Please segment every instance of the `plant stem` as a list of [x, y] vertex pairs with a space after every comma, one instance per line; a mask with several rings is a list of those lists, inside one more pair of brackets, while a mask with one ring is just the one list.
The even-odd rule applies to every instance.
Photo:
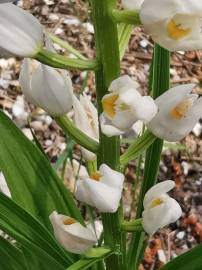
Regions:
[[84, 56], [77, 50], [71, 46], [68, 42], [61, 39], [57, 36], [52, 33], [48, 33], [49, 38], [55, 43], [59, 45], [65, 49], [69, 52], [71, 53], [79, 59], [85, 60], [89, 60]]
[[[116, 0], [91, 0], [91, 2], [93, 13], [93, 19], [95, 31], [97, 60], [99, 67], [96, 73], [96, 82], [97, 98], [99, 114], [102, 112], [102, 108], [101, 101], [103, 96], [107, 93], [110, 82], [120, 76], [120, 68], [118, 36], [117, 26], [112, 17], [111, 14], [116, 5]], [[126, 269], [124, 260], [125, 256], [124, 235], [119, 228], [122, 221], [122, 209], [121, 206], [116, 213], [110, 214], [103, 214], [102, 218], [104, 229], [104, 243], [117, 253], [109, 257], [106, 261], [106, 269], [110, 270], [114, 269], [118, 270], [122, 270]], [[98, 165], [104, 163], [108, 165], [113, 169], [119, 170], [120, 146], [120, 141], [119, 137], [108, 138], [100, 132], [100, 146], [98, 154]]]
[[129, 161], [136, 159], [139, 155], [143, 153], [157, 138], [157, 137], [147, 130], [145, 133], [135, 140], [121, 157], [120, 162], [121, 162], [121, 166], [123, 166], [123, 167], [127, 165]]
[[55, 68], [67, 69], [78, 70], [96, 70], [97, 66], [97, 62], [95, 60], [87, 59], [88, 60], [78, 59], [68, 58], [64, 56], [52, 52], [45, 49], [41, 49], [34, 58], [40, 62], [49, 66], [51, 66]]
[[99, 143], [93, 139], [88, 136], [83, 132], [75, 126], [75, 125], [68, 117], [68, 116], [63, 115], [65, 116], [59, 116], [54, 118], [58, 125], [62, 128], [64, 132], [68, 134], [75, 142], [79, 144], [83, 147], [92, 152], [95, 153], [97, 152], [99, 147]]
[[140, 21], [139, 11], [122, 10], [114, 9], [112, 12], [113, 19], [118, 23], [122, 23], [121, 22], [128, 24], [136, 25], [137, 26], [141, 25], [141, 19]]
[[[170, 53], [156, 44], [154, 50], [152, 66], [150, 79], [151, 85], [149, 88], [152, 89], [152, 94], [154, 98], [155, 98], [164, 93], [169, 88], [170, 78]], [[142, 214], [143, 209], [143, 205], [142, 203], [146, 192], [156, 183], [158, 174], [159, 168], [160, 159], [163, 145], [163, 141], [160, 139], [156, 139], [152, 145], [148, 149], [146, 153], [144, 176], [141, 192], [139, 198], [136, 218], [140, 218]], [[128, 258], [130, 269], [134, 269], [137, 270], [140, 262], [142, 258], [144, 250], [146, 246], [145, 233], [141, 233], [137, 232], [139, 233], [135, 233], [132, 239], [129, 250]]]

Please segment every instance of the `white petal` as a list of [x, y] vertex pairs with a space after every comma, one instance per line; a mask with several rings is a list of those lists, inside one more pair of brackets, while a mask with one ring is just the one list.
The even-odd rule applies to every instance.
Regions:
[[151, 121], [156, 114], [158, 110], [158, 108], [153, 99], [149, 96], [146, 96], [139, 99], [135, 102], [133, 104], [133, 112], [135, 116], [136, 119], [140, 120], [146, 124], [147, 123]]
[[165, 226], [178, 220], [182, 214], [182, 210], [177, 201], [171, 198], [168, 198], [165, 202], [156, 207], [144, 210], [143, 215], [143, 225], [144, 229], [148, 234], [152, 234], [156, 232], [159, 228], [163, 228]]
[[166, 204], [162, 204], [156, 207], [144, 210], [142, 214], [143, 221], [142, 224], [144, 229], [147, 233], [151, 235], [155, 233], [160, 227], [161, 229], [161, 222], [164, 215], [166, 215], [166, 213], [168, 210]]
[[155, 185], [146, 192], [143, 203], [145, 209], [149, 203], [150, 202], [154, 199], [157, 198], [173, 189], [175, 186], [175, 182], [170, 180], [168, 180], [159, 183]]
[[123, 174], [110, 168], [108, 165], [104, 164], [102, 164], [99, 169], [100, 174], [101, 172], [102, 177], [100, 178], [100, 182], [105, 183], [105, 184], [122, 190], [123, 189], [123, 185], [124, 179], [125, 178]]
[[[162, 1], [158, 0], [148, 1], [150, 0], [145, 0], [141, 6], [141, 10], [140, 17], [146, 31], [152, 36], [153, 40], [159, 44], [163, 47], [171, 51], [186, 50], [194, 50], [202, 48], [201, 41], [202, 41], [201, 28], [202, 5], [201, 1], [195, 0], [194, 1], [190, 0], [184, 1], [182, 2], [178, 0], [164, 0]], [[191, 32], [186, 36], [179, 39], [174, 39], [169, 37], [167, 30], [167, 23], [172, 19], [176, 20], [180, 19], [179, 24], [186, 25], [188, 26], [184, 28], [191, 29]]]
[[122, 130], [112, 125], [111, 121], [107, 119], [104, 115], [105, 114], [101, 114], [100, 117], [100, 124], [103, 135], [104, 134], [109, 137], [116, 136], [118, 136], [124, 134], [125, 131]]
[[126, 89], [130, 88], [135, 89], [139, 87], [139, 84], [135, 81], [131, 79], [128, 75], [124, 75], [118, 78], [113, 81], [112, 82], [109, 88], [109, 91], [114, 92], [118, 92], [122, 89]]
[[79, 223], [78, 222], [71, 225], [64, 225], [63, 221], [69, 218], [68, 216], [60, 215], [55, 211], [49, 217], [53, 227], [55, 236], [57, 240], [66, 250], [71, 252], [73, 253], [80, 254], [84, 252], [89, 248], [93, 246], [97, 241], [96, 237], [92, 230], [88, 228], [83, 226]]
[[165, 19], [166, 18], [171, 18], [176, 14], [198, 15], [202, 15], [202, 5], [201, 1], [195, 0], [187, 0], [183, 2], [182, 2], [178, 0], [151, 0], [153, 1], [148, 0], [144, 0], [141, 8], [141, 12], [140, 14], [143, 24], [150, 24], [158, 22]]
[[[97, 115], [96, 113], [96, 109], [94, 108], [88, 103], [87, 98], [81, 97], [80, 96], [80, 101], [75, 97], [77, 96], [73, 96], [73, 105], [75, 116], [74, 114], [74, 119], [76, 126], [80, 129], [87, 135], [98, 141], [99, 140], [98, 125], [98, 119], [96, 119]], [[92, 114], [92, 119], [93, 123], [90, 123], [90, 121], [88, 117], [88, 114]]]
[[[156, 100], [156, 104], [158, 105], [159, 111], [155, 116], [147, 125], [148, 129], [152, 131], [156, 136], [165, 140], [174, 142], [180, 140], [186, 136], [193, 128], [196, 123], [197, 123], [201, 116], [201, 110], [196, 109], [201, 107], [196, 104], [200, 104], [200, 100], [196, 101], [198, 95], [188, 95], [191, 91], [194, 85], [183, 85], [171, 89], [166, 92], [158, 98]], [[174, 108], [186, 97], [192, 98], [193, 102], [193, 105], [182, 119], [174, 119], [170, 114], [173, 108]]]
[[78, 180], [77, 183], [77, 187], [75, 195], [76, 198], [81, 201], [85, 203], [95, 207], [101, 212], [106, 212], [113, 213], [117, 211], [121, 197], [121, 193], [120, 189], [110, 187], [107, 185], [98, 181], [96, 181], [89, 179], [85, 179], [87, 180]]
[[43, 30], [41, 25], [37, 19], [34, 16], [12, 4], [1, 4], [0, 7], [0, 33], [1, 31], [0, 47], [16, 55], [26, 57], [35, 55], [42, 46], [43, 44]]
[[99, 130], [98, 117], [98, 113], [96, 108], [84, 92], [83, 95], [80, 95], [80, 100], [81, 104], [85, 110], [86, 113], [89, 114], [92, 119], [92, 124], [90, 126], [94, 135], [93, 137], [99, 140]]
[[155, 100], [156, 105], [158, 106], [159, 110], [166, 108], [166, 110], [170, 111], [170, 108], [174, 107], [185, 97], [190, 93], [195, 86], [195, 84], [182, 84], [184, 85], [179, 85], [175, 87], [171, 88], [161, 95]]
[[34, 99], [34, 94], [32, 93], [31, 84], [31, 65], [35, 62], [33, 62], [29, 59], [24, 59], [22, 64], [20, 73], [19, 77], [19, 81], [21, 88], [21, 89], [25, 96], [28, 101], [36, 105], [37, 102], [35, 98]]
[[96, 155], [92, 152], [91, 152], [88, 150], [82, 147], [81, 148], [83, 158], [87, 161], [91, 161], [96, 160]]
[[122, 0], [122, 3], [124, 8], [129, 10], [133, 10], [140, 9], [142, 4], [144, 0]]

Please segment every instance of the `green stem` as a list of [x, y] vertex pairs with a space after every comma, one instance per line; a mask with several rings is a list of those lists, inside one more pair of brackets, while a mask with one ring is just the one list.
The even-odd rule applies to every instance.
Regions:
[[[111, 14], [116, 5], [116, 0], [91, 0], [93, 15], [93, 19], [95, 31], [96, 45], [96, 52], [97, 60], [99, 64], [99, 68], [96, 73], [96, 82], [97, 98], [99, 114], [102, 112], [102, 108], [101, 101], [103, 96], [107, 93], [110, 82], [120, 76], [120, 68], [118, 36], [117, 26], [112, 17]], [[102, 215], [102, 219], [104, 228], [104, 239], [105, 245], [109, 246], [113, 250], [117, 252], [113, 255], [106, 260], [106, 269], [110, 270], [114, 269], [119, 270], [124, 270], [126, 265], [125, 260], [125, 235], [121, 232], [120, 225], [122, 221], [122, 208], [120, 207], [118, 211], [112, 214], [108, 213]], [[100, 146], [98, 154], [98, 166], [103, 163], [107, 164], [113, 169], [119, 170], [120, 145], [120, 141], [119, 137], [108, 138], [100, 132]]]
[[100, 144], [93, 139], [88, 136], [83, 132], [75, 126], [75, 125], [66, 115], [62, 116], [55, 117], [55, 120], [57, 123], [63, 130], [66, 133], [77, 143], [88, 150], [95, 153], [97, 152]]
[[71, 46], [68, 42], [61, 39], [52, 33], [48, 33], [49, 38], [55, 43], [59, 45], [63, 48], [67, 50], [67, 51], [71, 53], [78, 58], [83, 60], [87, 60], [88, 59], [84, 56], [77, 50]]
[[128, 162], [135, 159], [141, 154], [145, 151], [146, 151], [149, 146], [157, 139], [155, 135], [154, 135], [149, 131], [147, 130], [144, 134], [135, 140], [133, 144], [131, 144], [129, 148], [127, 150], [121, 157], [120, 162], [121, 162], [121, 166], [124, 167], [128, 164]]
[[124, 22], [123, 23], [139, 26], [140, 24], [141, 26], [141, 19], [140, 21], [139, 11], [122, 10], [114, 9], [112, 12], [112, 16], [114, 20], [118, 23]]
[[139, 231], [143, 231], [142, 220], [143, 219], [136, 219], [134, 220], [129, 221], [125, 221], [121, 224], [121, 228], [123, 231], [132, 232]]
[[55, 68], [65, 69], [80, 70], [96, 70], [97, 66], [97, 62], [95, 60], [87, 59], [89, 60], [77, 59], [68, 58], [66, 57], [52, 52], [45, 49], [41, 49], [35, 56], [34, 58], [40, 62], [49, 66], [51, 66]]
[[[160, 95], [164, 93], [169, 87], [170, 79], [170, 53], [156, 44], [154, 50], [153, 60], [151, 72], [152, 72], [151, 80], [151, 85], [153, 97], [156, 98]], [[136, 218], [140, 218], [142, 214], [143, 208], [143, 200], [146, 192], [156, 183], [158, 174], [159, 168], [160, 159], [163, 145], [163, 141], [157, 138], [149, 148], [146, 153], [144, 176], [143, 182], [139, 199]], [[140, 262], [142, 258], [147, 241], [144, 233], [135, 233], [132, 239], [129, 250], [128, 258], [130, 269], [134, 269], [137, 270]]]

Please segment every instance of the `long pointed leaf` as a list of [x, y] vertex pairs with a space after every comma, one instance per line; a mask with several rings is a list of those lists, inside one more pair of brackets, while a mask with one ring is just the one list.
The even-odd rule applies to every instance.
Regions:
[[39, 219], [43, 221], [46, 226], [51, 229], [50, 223], [48, 217], [51, 212], [56, 209], [60, 212], [71, 216], [82, 222], [83, 222], [80, 212], [76, 206], [71, 194], [64, 186], [56, 174], [48, 161], [36, 146], [27, 139], [24, 135], [12, 122], [4, 113], [0, 111], [0, 169], [3, 171], [14, 201], [24, 208], [29, 212]]

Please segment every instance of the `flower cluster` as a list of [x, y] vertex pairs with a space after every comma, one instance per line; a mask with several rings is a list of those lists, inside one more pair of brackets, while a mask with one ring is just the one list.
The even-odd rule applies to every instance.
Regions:
[[[74, 93], [71, 79], [68, 72], [60, 69], [51, 67], [31, 59], [38, 55], [44, 47], [50, 51], [54, 51], [52, 44], [47, 38], [39, 21], [27, 12], [6, 1], [1, 1], [0, 10], [0, 30], [1, 36], [0, 47], [6, 51], [15, 55], [25, 57], [21, 70], [19, 79], [22, 91], [29, 102], [44, 109], [48, 113], [55, 117], [65, 115], [73, 109], [75, 126], [98, 143], [102, 134], [109, 137], [121, 135], [130, 130], [137, 121], [142, 121], [148, 130], [161, 139], [174, 142], [182, 139], [191, 131], [202, 115], [202, 99], [196, 94], [191, 93], [194, 88], [193, 84], [182, 85], [169, 89], [155, 100], [150, 96], [142, 96], [137, 82], [125, 75], [117, 78], [111, 82], [107, 94], [102, 97], [102, 112], [98, 114], [96, 107], [84, 93], [78, 99]], [[200, 49], [202, 45], [201, 25], [202, 5], [199, 0], [189, 0], [185, 1], [173, 0], [123, 0], [124, 7], [128, 9], [140, 9], [141, 20], [147, 32], [152, 36], [153, 40], [170, 51]], [[122, 194], [124, 182], [124, 175], [112, 169], [106, 164], [102, 164], [97, 171], [82, 179], [78, 179], [76, 184], [75, 199], [96, 208], [100, 213], [114, 213], [118, 210]], [[143, 228], [148, 234], [152, 234], [169, 223], [175, 222], [180, 217], [182, 212], [178, 203], [166, 194], [174, 187], [174, 181], [166, 181], [152, 187], [146, 194], [144, 200], [144, 210], [142, 216]], [[56, 239], [68, 251], [79, 254], [96, 244], [99, 237], [92, 229], [92, 224], [84, 226], [73, 218], [59, 214], [54, 211], [50, 216]], [[85, 161], [96, 161], [96, 154], [82, 147], [82, 153]]]

